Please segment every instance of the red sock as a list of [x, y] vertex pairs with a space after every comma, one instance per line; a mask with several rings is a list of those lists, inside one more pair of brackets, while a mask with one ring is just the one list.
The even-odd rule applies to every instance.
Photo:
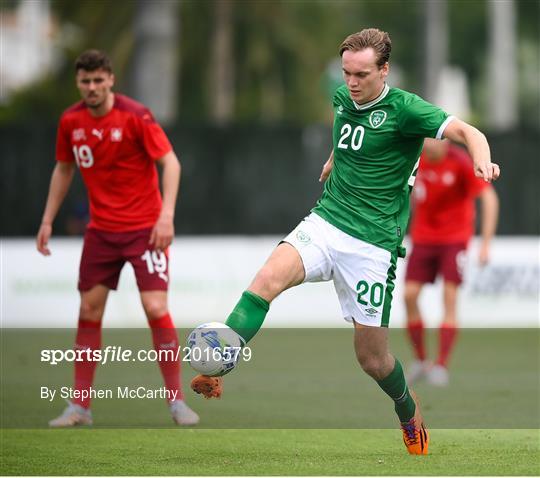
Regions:
[[426, 357], [424, 338], [424, 325], [422, 321], [416, 321], [418, 322], [408, 323], [407, 328], [408, 334], [415, 354], [418, 360], [425, 361]]
[[[152, 333], [154, 348], [159, 353], [160, 350], [170, 350], [176, 355], [179, 346], [177, 333], [171, 318], [168, 313], [161, 318], [149, 321]], [[176, 393], [176, 399], [183, 400], [183, 395], [180, 382], [180, 361], [165, 356], [160, 358], [159, 365], [164, 381], [166, 389], [170, 392], [171, 400], [175, 391]]]
[[[101, 347], [101, 321], [97, 322], [86, 321], [79, 319], [76, 339], [75, 344], [75, 350], [99, 350]], [[94, 375], [98, 362], [87, 359], [87, 354], [82, 354], [82, 361], [75, 361], [74, 365], [75, 381], [74, 389], [78, 391], [89, 390], [93, 383]], [[90, 398], [74, 398], [72, 402], [85, 408], [90, 408]]]
[[440, 328], [439, 343], [439, 356], [436, 363], [445, 367], [447, 366], [447, 362], [452, 349], [455, 343], [456, 338], [458, 329], [454, 324], [445, 324], [443, 323]]

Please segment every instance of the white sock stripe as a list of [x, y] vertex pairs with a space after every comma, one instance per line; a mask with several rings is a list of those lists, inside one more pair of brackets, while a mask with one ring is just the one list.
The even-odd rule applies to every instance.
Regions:
[[394, 401], [400, 402], [405, 396], [407, 392], [407, 387], [405, 384], [405, 388], [401, 396], [397, 399]]

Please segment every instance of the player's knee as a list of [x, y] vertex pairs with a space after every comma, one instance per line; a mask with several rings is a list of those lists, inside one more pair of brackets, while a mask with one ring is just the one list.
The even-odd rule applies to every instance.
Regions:
[[79, 319], [83, 321], [94, 322], [100, 322], [102, 318], [103, 312], [103, 306], [95, 304], [91, 302], [87, 302], [83, 301], [80, 305], [79, 314]]
[[158, 319], [162, 317], [167, 314], [168, 310], [167, 303], [161, 300], [157, 299], [147, 299], [142, 301], [144, 310], [148, 320], [153, 320]]
[[404, 294], [404, 298], [407, 304], [412, 304], [416, 303], [419, 294], [416, 288], [410, 287], [406, 287], [405, 290]]
[[364, 372], [376, 380], [380, 380], [385, 377], [385, 362], [378, 357], [379, 356], [362, 353], [357, 353], [357, 359], [360, 365]]

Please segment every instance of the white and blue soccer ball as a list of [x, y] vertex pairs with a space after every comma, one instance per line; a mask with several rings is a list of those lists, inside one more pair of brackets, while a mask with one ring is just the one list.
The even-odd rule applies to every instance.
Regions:
[[217, 322], [209, 322], [201, 325], [194, 329], [188, 336], [187, 343], [189, 357], [185, 358], [189, 361], [192, 368], [197, 372], [204, 375], [213, 377], [225, 375], [234, 369], [238, 362], [241, 352], [243, 341], [239, 335], [229, 327], [223, 323]]

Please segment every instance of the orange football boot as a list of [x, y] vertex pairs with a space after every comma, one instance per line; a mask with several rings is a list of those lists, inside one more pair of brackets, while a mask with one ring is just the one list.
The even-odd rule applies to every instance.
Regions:
[[220, 399], [223, 389], [223, 381], [222, 377], [213, 377], [202, 375], [197, 375], [192, 379], [191, 383], [191, 387], [194, 392], [201, 394], [207, 399], [216, 398]]
[[401, 427], [403, 434], [403, 440], [409, 454], [420, 455], [428, 455], [429, 435], [427, 430], [425, 427], [422, 415], [421, 415], [418, 398], [414, 392], [410, 391], [412, 397], [415, 403], [416, 407], [415, 415], [407, 423], [401, 423]]

